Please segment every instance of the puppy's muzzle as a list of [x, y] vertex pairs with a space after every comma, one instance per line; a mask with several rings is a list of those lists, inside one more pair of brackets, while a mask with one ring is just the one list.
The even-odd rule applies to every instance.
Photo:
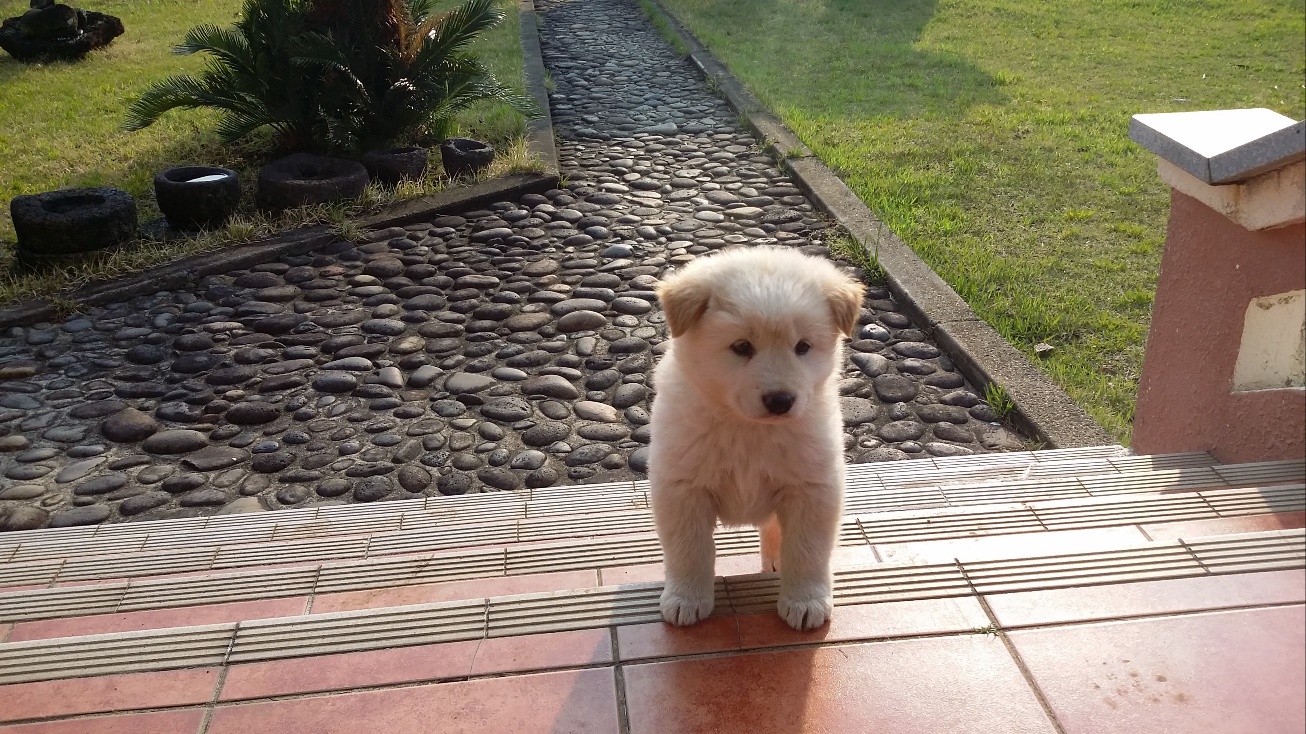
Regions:
[[783, 391], [772, 391], [762, 395], [762, 402], [770, 414], [777, 415], [782, 415], [788, 413], [795, 401], [795, 396], [791, 393]]

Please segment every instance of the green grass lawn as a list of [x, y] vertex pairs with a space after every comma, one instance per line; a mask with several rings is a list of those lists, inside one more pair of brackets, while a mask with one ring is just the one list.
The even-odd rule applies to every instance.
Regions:
[[1032, 358], [1034, 344], [1047, 341], [1056, 350], [1038, 361], [1050, 376], [1115, 436], [1127, 443], [1168, 213], [1168, 190], [1156, 176], [1154, 155], [1127, 140], [1128, 117], [1136, 113], [1264, 106], [1300, 120], [1306, 113], [1306, 4], [1301, 0], [1108, 0], [1092, 3], [1014, 0], [664, 0], [665, 4], [751, 88], [989, 323]]
[[[126, 33], [80, 62], [25, 66], [0, 51], [0, 194], [4, 205], [0, 220], [0, 274], [8, 268], [15, 236], [7, 205], [12, 196], [68, 187], [112, 185], [136, 195], [142, 222], [159, 216], [151, 188], [155, 173], [169, 166], [184, 164], [222, 165], [240, 171], [245, 192], [245, 221], [253, 220], [252, 197], [257, 167], [268, 160], [269, 148], [263, 138], [235, 148], [220, 145], [212, 131], [217, 115], [209, 110], [172, 110], [151, 127], [130, 133], [120, 130], [126, 108], [149, 84], [172, 74], [196, 72], [204, 66], [203, 55], [179, 56], [170, 52], [190, 28], [206, 22], [228, 27], [238, 18], [242, 0], [78, 0], [77, 6], [122, 17]], [[128, 268], [146, 267], [212, 244], [192, 243], [149, 248], [82, 267], [54, 271], [39, 277], [19, 276], [0, 277], [0, 303], [44, 293]], [[519, 90], [524, 89], [516, 2], [504, 0], [505, 21], [477, 42], [476, 48], [502, 81]], [[506, 150], [525, 133], [524, 118], [504, 104], [481, 104], [458, 116], [459, 131], [487, 140]], [[28, 0], [0, 0], [0, 17], [19, 16], [28, 6]], [[259, 233], [294, 222], [260, 220], [261, 227], [242, 227], [245, 233]], [[456, 0], [443, 0], [441, 9], [455, 7]], [[418, 191], [440, 186], [434, 178]]]

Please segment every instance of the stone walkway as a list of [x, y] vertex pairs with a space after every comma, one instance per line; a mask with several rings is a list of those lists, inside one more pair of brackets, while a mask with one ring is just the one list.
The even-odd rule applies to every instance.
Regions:
[[[548, 0], [540, 4], [544, 55], [557, 89], [552, 96], [565, 187], [457, 216], [373, 233], [360, 243], [336, 242], [320, 252], [207, 278], [185, 292], [167, 292], [0, 334], [0, 529], [11, 530], [411, 497], [642, 478], [651, 398], [647, 374], [667, 343], [652, 287], [667, 270], [720, 247], [776, 242], [823, 255], [826, 223], [704, 84], [689, 63], [675, 55], [631, 2]], [[848, 460], [874, 461], [1024, 448], [1019, 438], [993, 423], [991, 410], [881, 288], [872, 287], [842, 381]]]

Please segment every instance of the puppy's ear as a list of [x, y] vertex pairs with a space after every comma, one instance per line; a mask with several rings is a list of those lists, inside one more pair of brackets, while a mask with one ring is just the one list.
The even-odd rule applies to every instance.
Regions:
[[852, 336], [856, 327], [865, 290], [863, 285], [848, 279], [843, 278], [838, 281], [831, 283], [827, 288], [826, 295], [836, 327], [845, 335]]
[[710, 289], [704, 283], [682, 277], [660, 282], [656, 287], [657, 296], [665, 315], [667, 324], [673, 337], [680, 337], [690, 329], [707, 310], [711, 295]]

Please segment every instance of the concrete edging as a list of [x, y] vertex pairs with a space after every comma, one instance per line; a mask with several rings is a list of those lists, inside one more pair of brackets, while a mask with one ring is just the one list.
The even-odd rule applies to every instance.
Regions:
[[1015, 424], [1053, 449], [1113, 444], [1117, 441], [1024, 355], [977, 315], [970, 306], [882, 221], [773, 113], [659, 1], [648, 1], [691, 51], [689, 59], [758, 136], [764, 148], [778, 159], [813, 202], [846, 229], [864, 249], [874, 254], [885, 273], [889, 289], [912, 317], [932, 332], [940, 348], [946, 352], [966, 378], [982, 390], [990, 384], [1000, 386], [1015, 406], [1010, 415]]
[[[540, 193], [559, 186], [559, 171], [533, 0], [518, 0], [525, 83], [528, 93], [541, 108], [541, 116], [527, 120], [527, 147], [544, 164], [544, 172], [540, 174], [511, 174], [494, 179], [397, 203], [375, 214], [354, 220], [362, 229], [375, 230], [412, 223], [469, 210], [496, 201], [518, 198], [527, 193]], [[69, 293], [66, 298], [80, 305], [96, 306], [168, 289], [179, 289], [204, 277], [236, 269], [244, 269], [288, 255], [306, 254], [326, 246], [336, 238], [326, 226], [310, 226], [293, 229], [263, 240], [199, 254], [144, 270], [135, 274], [85, 286]], [[0, 308], [0, 329], [56, 319], [62, 308], [49, 299], [33, 299]]]

